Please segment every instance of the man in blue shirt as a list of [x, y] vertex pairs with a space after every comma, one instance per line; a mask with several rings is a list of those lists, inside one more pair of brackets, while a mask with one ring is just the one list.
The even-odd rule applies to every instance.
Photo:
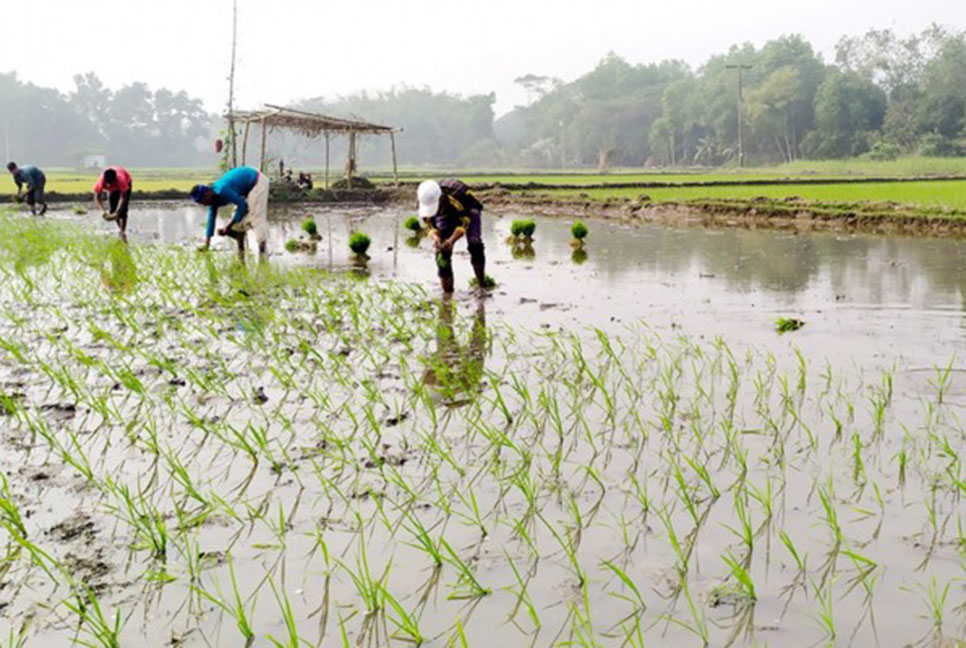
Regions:
[[268, 230], [267, 223], [267, 212], [269, 188], [269, 179], [256, 169], [246, 166], [241, 166], [227, 172], [212, 185], [195, 185], [191, 191], [191, 198], [197, 203], [208, 206], [205, 244], [199, 249], [203, 251], [208, 250], [215, 231], [215, 219], [218, 209], [229, 204], [235, 204], [234, 215], [227, 225], [217, 230], [219, 235], [232, 237], [237, 243], [240, 256], [244, 257], [246, 233], [249, 229], [253, 229], [260, 254], [265, 254]]
[[18, 189], [17, 194], [18, 202], [23, 194], [23, 186], [26, 185], [26, 200], [31, 209], [32, 214], [36, 215], [36, 205], [41, 204], [40, 216], [48, 210], [44, 191], [46, 179], [44, 174], [38, 167], [29, 165], [22, 167], [11, 161], [6, 165]]

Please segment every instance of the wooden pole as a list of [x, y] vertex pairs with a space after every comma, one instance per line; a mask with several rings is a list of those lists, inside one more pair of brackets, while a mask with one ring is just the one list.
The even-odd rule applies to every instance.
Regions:
[[233, 26], [232, 39], [231, 62], [229, 80], [228, 115], [228, 124], [231, 152], [231, 159], [233, 168], [237, 166], [237, 146], [234, 119], [233, 102], [237, 36], [237, 0], [233, 0]]
[[261, 120], [261, 146], [260, 163], [259, 170], [263, 173], [265, 173], [266, 145], [266, 134], [267, 130], [264, 116]]
[[329, 188], [329, 177], [330, 155], [330, 134], [327, 132], [325, 132], [325, 165], [324, 188], [327, 189]]
[[352, 179], [355, 168], [356, 144], [356, 136], [355, 131], [350, 130], [349, 139], [349, 147], [346, 173], [347, 187], [351, 189], [352, 185]]
[[247, 150], [248, 140], [250, 128], [250, 120], [246, 119], [245, 124], [243, 137], [242, 156], [242, 165], [246, 164], [247, 158]]
[[390, 132], [391, 149], [392, 157], [393, 172], [394, 184], [397, 188], [399, 185], [399, 180], [397, 166], [397, 158], [395, 141], [394, 132]]

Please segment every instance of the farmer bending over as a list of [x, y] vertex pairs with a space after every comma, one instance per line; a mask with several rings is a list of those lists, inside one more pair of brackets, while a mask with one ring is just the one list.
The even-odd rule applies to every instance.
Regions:
[[[122, 166], [109, 166], [101, 174], [93, 189], [95, 202], [102, 211], [104, 220], [117, 222], [120, 231], [119, 235], [122, 241], [126, 241], [126, 227], [128, 216], [128, 210], [133, 187], [133, 183], [130, 173]], [[108, 205], [105, 209], [103, 193], [107, 192]]]
[[26, 200], [31, 209], [32, 214], [36, 215], [36, 203], [41, 205], [40, 215], [44, 214], [47, 210], [44, 191], [46, 180], [44, 173], [38, 168], [30, 165], [22, 167], [11, 161], [7, 164], [7, 168], [13, 177], [18, 189], [16, 196], [18, 203], [23, 193], [23, 186], [26, 185]]
[[438, 181], [425, 181], [418, 186], [417, 195], [419, 205], [418, 213], [425, 223], [435, 248], [438, 273], [444, 293], [452, 293], [454, 289], [454, 278], [451, 259], [454, 245], [465, 234], [473, 268], [480, 291], [485, 285], [485, 263], [484, 246], [481, 236], [481, 220], [483, 205], [472, 193], [466, 184], [455, 178], [449, 178]]
[[218, 209], [231, 203], [237, 206], [230, 222], [218, 230], [219, 235], [232, 237], [237, 242], [239, 255], [244, 257], [246, 233], [251, 228], [254, 232], [260, 255], [265, 253], [268, 230], [267, 217], [269, 190], [269, 179], [257, 170], [247, 166], [241, 166], [227, 172], [213, 185], [197, 185], [192, 188], [190, 196], [195, 202], [208, 206], [205, 244], [198, 249], [202, 251], [208, 251], [215, 228], [215, 219]]

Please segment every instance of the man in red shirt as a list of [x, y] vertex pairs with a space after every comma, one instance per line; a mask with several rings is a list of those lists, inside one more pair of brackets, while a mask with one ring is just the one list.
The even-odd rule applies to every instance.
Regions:
[[[117, 222], [120, 230], [120, 238], [126, 242], [126, 228], [130, 198], [133, 187], [133, 183], [130, 173], [124, 168], [120, 166], [110, 166], [103, 171], [93, 189], [96, 203], [102, 211], [105, 220]], [[103, 193], [108, 193], [108, 208], [105, 208]]]

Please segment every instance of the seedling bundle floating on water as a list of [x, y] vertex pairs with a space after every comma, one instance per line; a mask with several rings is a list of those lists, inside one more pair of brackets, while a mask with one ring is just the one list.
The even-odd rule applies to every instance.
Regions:
[[350, 249], [355, 255], [357, 260], [363, 261], [368, 260], [367, 251], [370, 247], [371, 241], [370, 237], [366, 234], [361, 232], [356, 232], [350, 236], [348, 244]]
[[[488, 290], [494, 288], [498, 286], [498, 282], [489, 274], [485, 274], [484, 277], [483, 288]], [[469, 282], [471, 288], [475, 288], [479, 287], [479, 283], [476, 277], [472, 277]]]
[[302, 230], [305, 231], [312, 240], [320, 240], [321, 238], [318, 232], [318, 228], [316, 222], [313, 217], [305, 220], [302, 224]]
[[514, 220], [511, 224], [511, 238], [515, 241], [527, 241], [532, 240], [532, 237], [535, 231], [536, 225], [532, 219], [523, 219], [521, 220]]
[[579, 248], [584, 245], [584, 240], [589, 233], [589, 229], [583, 221], [577, 220], [572, 225], [570, 229], [573, 239], [571, 242], [571, 247]]
[[535, 257], [532, 237], [535, 231], [536, 225], [532, 219], [525, 219], [521, 220], [514, 220], [511, 224], [511, 235], [506, 241], [512, 246], [511, 253], [514, 259], [531, 259]]
[[411, 216], [405, 220], [403, 224], [404, 228], [418, 234], [423, 232], [423, 228], [421, 223], [419, 219], [415, 216]]
[[776, 330], [781, 334], [787, 332], [796, 331], [804, 326], [804, 321], [794, 318], [779, 317], [776, 322]]

